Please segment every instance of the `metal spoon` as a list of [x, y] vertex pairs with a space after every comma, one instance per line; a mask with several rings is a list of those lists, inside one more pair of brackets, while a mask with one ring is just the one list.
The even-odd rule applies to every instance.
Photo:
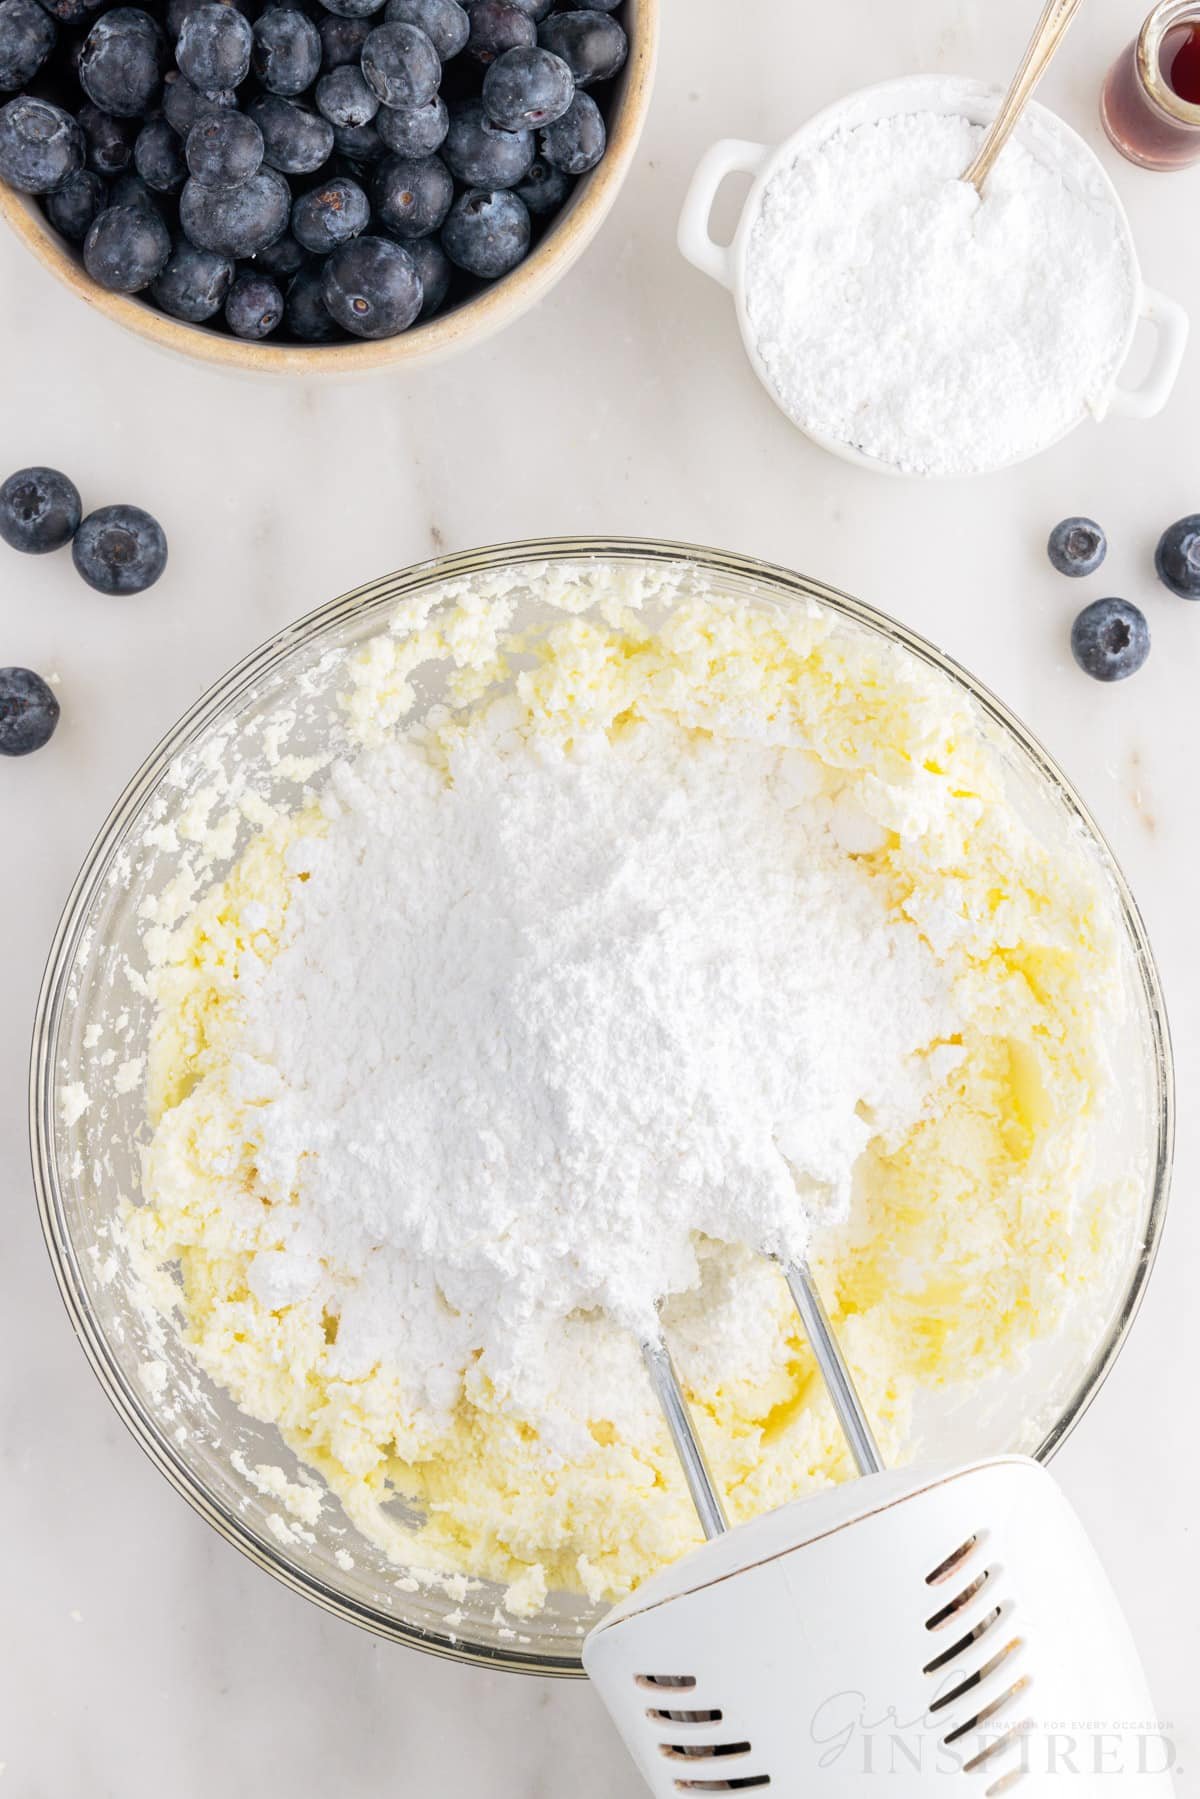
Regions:
[[976, 157], [962, 178], [981, 193], [985, 181], [1015, 127], [1020, 115], [1046, 70], [1083, 0], [1048, 0], [1013, 81]]

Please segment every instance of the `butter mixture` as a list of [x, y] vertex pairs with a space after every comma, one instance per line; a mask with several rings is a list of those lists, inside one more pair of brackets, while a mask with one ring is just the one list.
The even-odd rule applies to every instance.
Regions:
[[[566, 592], [558, 622], [522, 634], [504, 604], [415, 605], [359, 654], [345, 701], [349, 745], [291, 813], [264, 814], [228, 874], [150, 930], [156, 1017], [147, 1081], [152, 1134], [126, 1233], [163, 1307], [178, 1308], [197, 1364], [322, 1475], [356, 1526], [402, 1565], [501, 1581], [519, 1615], [557, 1589], [615, 1598], [698, 1540], [698, 1527], [639, 1361], [638, 1337], [662, 1320], [735, 1521], [852, 1472], [771, 1254], [807, 1250], [889, 1461], [909, 1455], [921, 1393], [993, 1375], [1061, 1325], [1104, 1259], [1105, 1212], [1088, 1159], [1119, 995], [1109, 910], [1086, 858], [1050, 854], [1019, 817], [966, 702], [941, 675], [810, 605], [770, 611], [711, 594], [660, 608]], [[423, 712], [413, 676], [439, 664], [449, 673], [444, 700]]]

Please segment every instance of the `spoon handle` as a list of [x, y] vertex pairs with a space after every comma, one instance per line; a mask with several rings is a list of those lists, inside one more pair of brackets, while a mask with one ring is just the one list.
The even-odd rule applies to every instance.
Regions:
[[1007, 142], [1026, 104], [1043, 75], [1083, 0], [1048, 0], [1012, 83], [975, 159], [962, 179], [980, 191], [997, 158]]

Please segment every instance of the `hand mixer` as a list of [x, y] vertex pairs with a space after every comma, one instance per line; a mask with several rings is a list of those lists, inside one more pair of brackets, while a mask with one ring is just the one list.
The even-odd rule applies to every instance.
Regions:
[[582, 1659], [650, 1788], [661, 1799], [763, 1788], [763, 1799], [862, 1799], [874, 1790], [904, 1799], [1007, 1794], [1087, 1799], [1116, 1790], [1127, 1799], [1165, 1799], [1172, 1786], [1139, 1659], [1107, 1576], [1078, 1519], [1048, 1472], [1029, 1458], [1006, 1456], [943, 1469], [884, 1472], [869, 1423], [807, 1266], [795, 1261], [782, 1269], [861, 1477], [730, 1529], [663, 1338], [643, 1343], [643, 1353], [705, 1534], [706, 1544], [650, 1579], [593, 1628]]

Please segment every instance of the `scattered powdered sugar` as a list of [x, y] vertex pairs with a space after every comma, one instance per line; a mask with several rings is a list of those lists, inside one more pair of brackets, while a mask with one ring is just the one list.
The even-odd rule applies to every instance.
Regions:
[[381, 1361], [399, 1370], [406, 1403], [445, 1412], [480, 1373], [553, 1436], [555, 1418], [619, 1417], [623, 1394], [644, 1410], [634, 1335], [653, 1329], [657, 1301], [698, 1287], [697, 1235], [772, 1253], [802, 1250], [813, 1222], [845, 1215], [856, 1161], [871, 1136], [900, 1136], [960, 1052], [948, 1043], [960, 1022], [930, 948], [889, 903], [886, 882], [850, 853], [879, 847], [879, 828], [824, 786], [819, 764], [806, 751], [646, 725], [584, 740], [569, 754], [514, 729], [519, 708], [500, 698], [446, 739], [417, 729], [331, 773], [321, 830], [295, 846], [308, 878], [294, 887], [280, 952], [248, 979], [235, 1079], [254, 1132], [257, 1170], [280, 1227], [279, 1245], [251, 1261], [251, 1288], [270, 1309], [320, 1295], [340, 1320], [329, 1371], [354, 1380]]
[[992, 469], [1046, 447], [1086, 414], [1105, 411], [1125, 342], [1136, 281], [1119, 215], [1098, 165], [1047, 114], [1004, 149], [980, 197], [960, 178], [979, 147], [984, 130], [963, 116], [917, 111], [846, 126], [806, 146], [769, 181], [749, 243], [745, 304], [759, 355], [783, 409], [801, 426], [911, 473], [953, 475]]

